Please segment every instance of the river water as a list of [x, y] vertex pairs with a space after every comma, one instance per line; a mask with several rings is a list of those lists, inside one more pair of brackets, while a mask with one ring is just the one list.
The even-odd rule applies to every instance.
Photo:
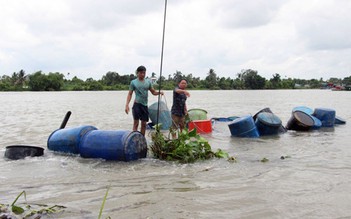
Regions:
[[[109, 162], [98, 159], [84, 159], [78, 156], [60, 155], [47, 150], [46, 143], [49, 135], [59, 127], [65, 114], [69, 110], [73, 112], [66, 127], [73, 127], [81, 125], [92, 125], [101, 130], [130, 130], [132, 126], [132, 115], [123, 113], [127, 91], [77, 92], [12, 92], [0, 93], [0, 172], [0, 203], [10, 204], [22, 190], [26, 190], [28, 203], [45, 203], [51, 205], [63, 205], [67, 207], [63, 213], [54, 216], [54, 218], [97, 218], [106, 190], [110, 187], [103, 212], [103, 217], [120, 218], [351, 218], [351, 212], [351, 148], [350, 144], [351, 92], [335, 92], [328, 90], [261, 90], [257, 91], [191, 91], [191, 96], [187, 101], [188, 108], [200, 108], [208, 110], [208, 117], [221, 117], [251, 115], [268, 106], [285, 124], [291, 116], [292, 107], [304, 105], [312, 108], [323, 107], [335, 109], [338, 116], [346, 120], [348, 124], [307, 132], [299, 132], [291, 131], [279, 136], [252, 139], [232, 138], [227, 123], [215, 122], [212, 134], [202, 135], [208, 139], [213, 149], [221, 148], [237, 158], [237, 163], [232, 163], [222, 159], [216, 159], [190, 164], [180, 164], [153, 159], [148, 153], [148, 158], [132, 162]], [[35, 145], [46, 148], [44, 156], [13, 161], [4, 158], [5, 146], [14, 144]], [[172, 102], [172, 91], [166, 91], [165, 100], [170, 109]], [[158, 100], [152, 95], [149, 99], [150, 104]], [[147, 141], [150, 142], [150, 131], [147, 129]], [[268, 162], [259, 162], [266, 157]], [[291, 158], [280, 159], [283, 155]], [[17, 202], [24, 203], [23, 197]]]

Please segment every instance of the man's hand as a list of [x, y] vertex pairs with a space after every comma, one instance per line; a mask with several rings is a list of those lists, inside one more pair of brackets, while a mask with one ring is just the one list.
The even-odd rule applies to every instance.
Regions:
[[126, 114], [128, 114], [130, 110], [129, 107], [129, 105], [127, 105], [126, 104], [125, 109]]

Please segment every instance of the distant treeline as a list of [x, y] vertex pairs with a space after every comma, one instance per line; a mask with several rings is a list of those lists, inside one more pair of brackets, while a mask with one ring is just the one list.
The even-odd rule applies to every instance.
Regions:
[[[224, 77], [219, 77], [213, 69], [210, 69], [205, 78], [195, 77], [191, 74], [184, 74], [180, 71], [170, 74], [166, 77], [157, 78], [157, 75], [153, 72], [146, 77], [155, 82], [155, 89], [161, 84], [161, 89], [168, 90], [172, 90], [179, 80], [185, 78], [188, 82], [188, 89], [208, 89], [212, 90], [255, 89], [313, 89], [326, 88], [335, 85], [351, 86], [351, 76], [342, 79], [336, 78], [331, 78], [325, 81], [321, 78], [308, 80], [304, 79], [288, 78], [282, 78], [280, 74], [276, 73], [269, 79], [260, 76], [256, 70], [248, 69], [242, 71], [236, 74], [236, 78]], [[53, 73], [51, 72], [46, 74], [40, 71], [27, 75], [23, 69], [18, 72], [14, 72], [11, 76], [5, 75], [1, 76], [0, 81], [0, 91], [81, 91], [85, 90], [89, 91], [104, 90], [127, 90], [131, 80], [136, 78], [136, 74], [127, 74], [121, 75], [116, 72], [107, 72], [100, 80], [96, 80], [89, 78], [84, 81], [75, 76], [70, 79], [70, 73], [65, 74], [57, 72]]]

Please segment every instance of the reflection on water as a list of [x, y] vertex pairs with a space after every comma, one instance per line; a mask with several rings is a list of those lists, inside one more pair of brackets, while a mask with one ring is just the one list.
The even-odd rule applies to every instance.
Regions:
[[[338, 116], [346, 120], [348, 124], [309, 132], [300, 132], [290, 131], [283, 135], [253, 139], [232, 138], [226, 122], [215, 122], [212, 133], [205, 135], [214, 149], [221, 148], [237, 158], [238, 163], [232, 163], [222, 159], [216, 159], [190, 164], [180, 164], [152, 159], [150, 155], [145, 159], [128, 163], [106, 161], [99, 159], [84, 159], [78, 156], [70, 156], [45, 150], [44, 156], [13, 161], [0, 158], [0, 203], [11, 203], [21, 191], [26, 190], [28, 202], [64, 205], [68, 207], [59, 218], [97, 218], [104, 195], [109, 188], [103, 216], [115, 218], [332, 218], [351, 217], [349, 205], [351, 198], [348, 194], [351, 188], [351, 168], [348, 162], [351, 158], [349, 122], [351, 118], [349, 107], [351, 92], [334, 92], [323, 90], [306, 90], [268, 91], [191, 91], [191, 97], [187, 99], [188, 108], [202, 108], [207, 110], [209, 118], [251, 115], [268, 106], [285, 124], [291, 116], [292, 107], [303, 105], [312, 108], [321, 107], [334, 108]], [[92, 125], [102, 130], [132, 129], [132, 116], [124, 114], [124, 105], [127, 92], [123, 91], [112, 92], [18, 92], [0, 93], [1, 112], [0, 134], [0, 151], [3, 155], [6, 145], [20, 144], [35, 145], [45, 147], [48, 136], [59, 127], [67, 111], [73, 111], [66, 127], [73, 127], [81, 125]], [[171, 91], [166, 91], [167, 100], [172, 100]], [[157, 97], [150, 96], [150, 103], [157, 101]], [[268, 162], [260, 162], [264, 158], [268, 158]], [[152, 141], [147, 132], [147, 141]], [[172, 103], [167, 101], [169, 109]], [[281, 155], [289, 158], [281, 159]]]

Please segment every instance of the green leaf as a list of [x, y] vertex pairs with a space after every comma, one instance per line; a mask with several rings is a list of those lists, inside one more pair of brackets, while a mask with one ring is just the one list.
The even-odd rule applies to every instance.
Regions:
[[18, 206], [14, 205], [12, 205], [12, 212], [18, 215], [24, 213], [24, 209]]
[[219, 158], [228, 158], [229, 156], [230, 155], [226, 152], [220, 149], [218, 149], [215, 154], [216, 157]]
[[190, 137], [195, 137], [197, 135], [196, 130], [196, 128], [195, 128], [189, 132], [188, 135]]
[[204, 138], [200, 136], [199, 140], [198, 138], [199, 143], [207, 143], [208, 141]]

